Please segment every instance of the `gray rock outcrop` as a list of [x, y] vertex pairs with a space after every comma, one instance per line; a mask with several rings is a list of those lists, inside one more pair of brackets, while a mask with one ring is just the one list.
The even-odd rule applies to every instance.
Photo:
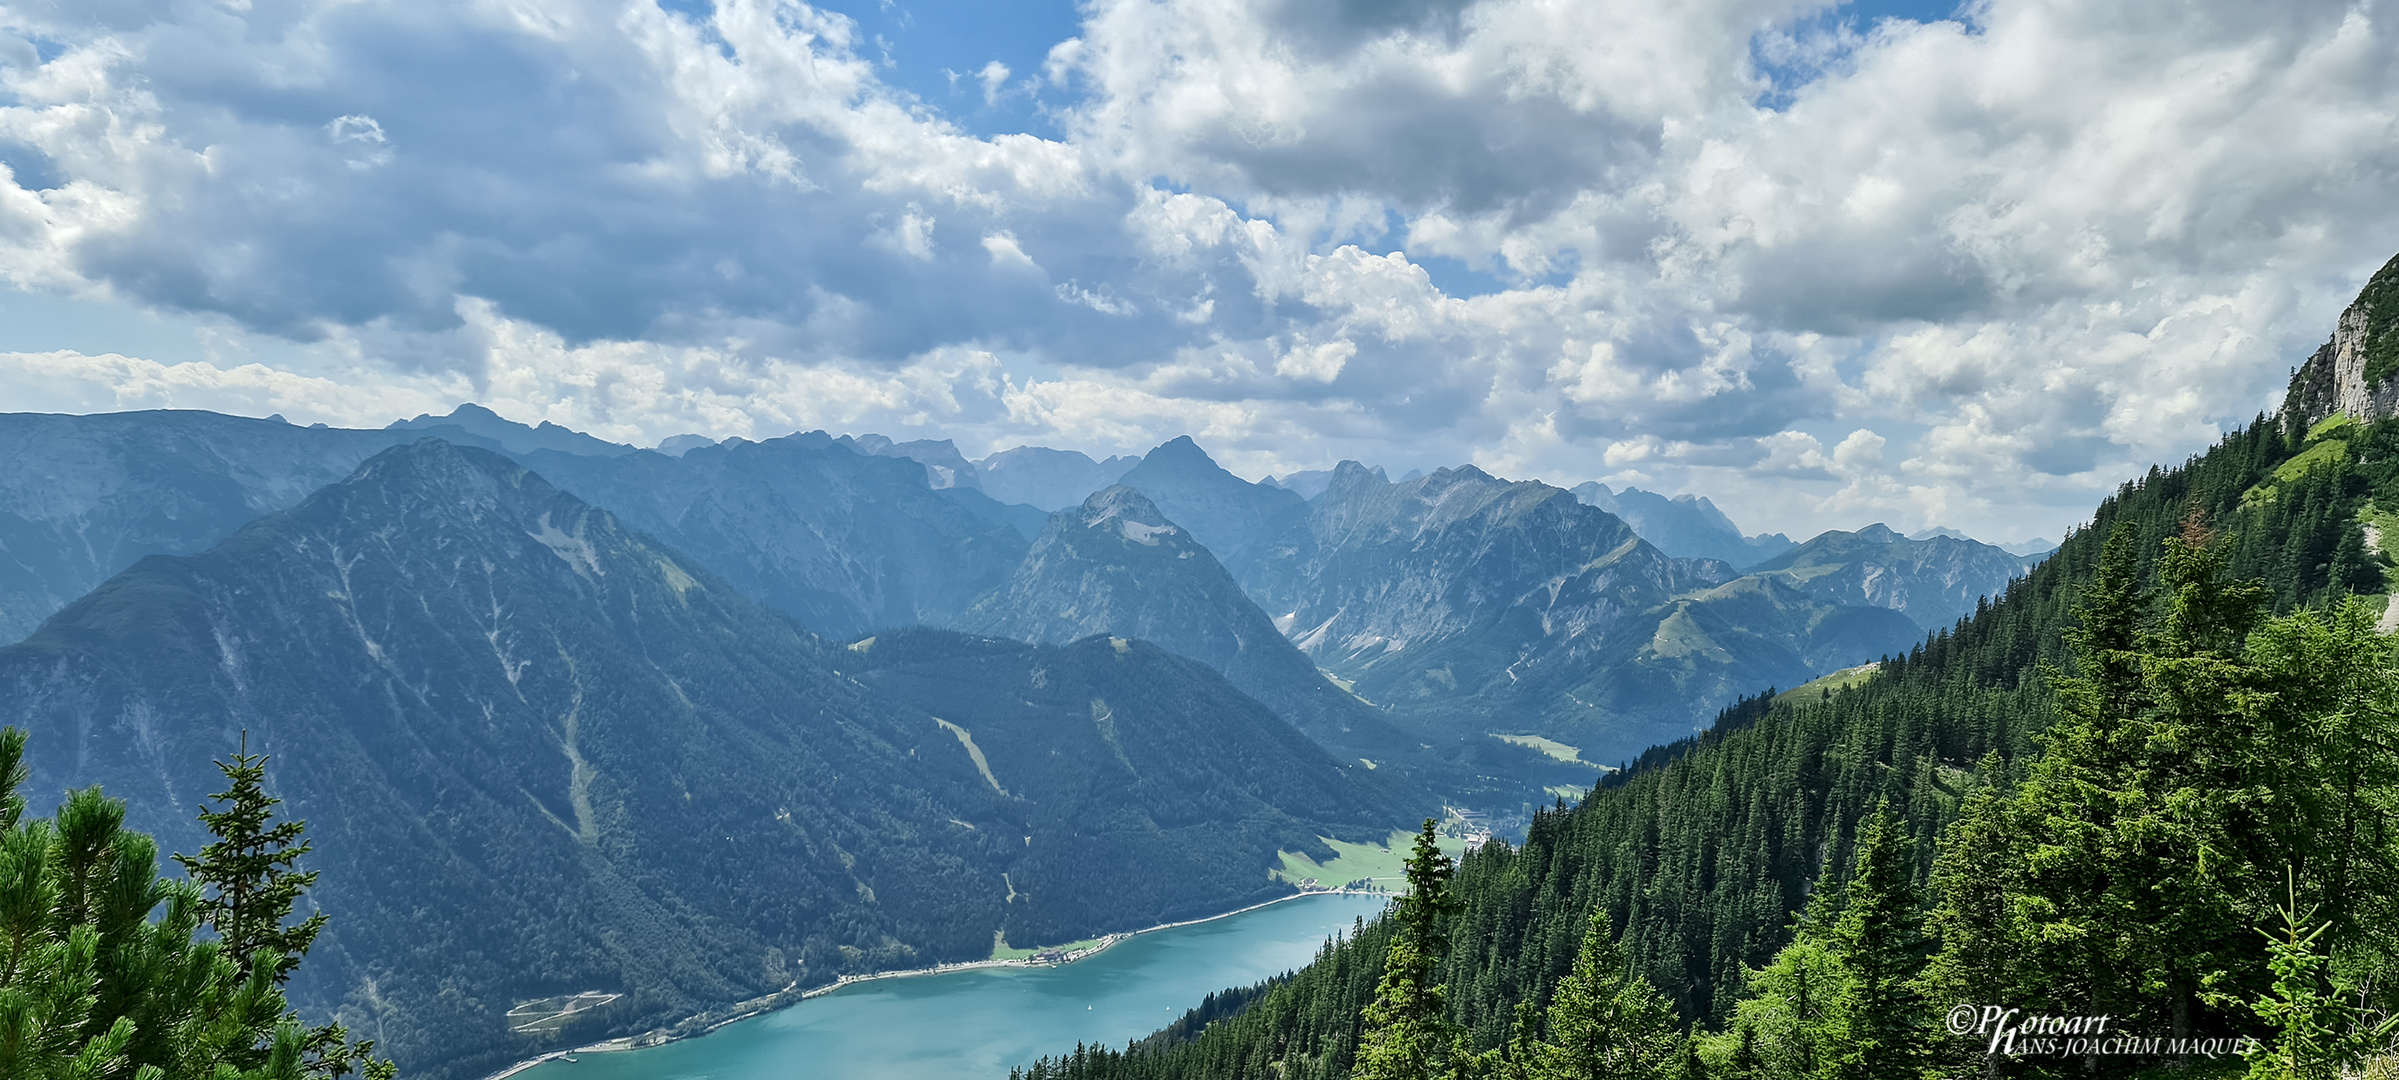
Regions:
[[2399, 257], [2395, 257], [2373, 276], [2337, 321], [2334, 335], [2293, 374], [2284, 405], [2284, 417], [2306, 428], [2340, 412], [2367, 423], [2399, 414], [2399, 357]]

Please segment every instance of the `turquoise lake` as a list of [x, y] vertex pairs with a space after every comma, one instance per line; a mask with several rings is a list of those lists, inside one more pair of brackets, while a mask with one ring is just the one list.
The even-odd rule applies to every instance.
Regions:
[[1083, 1042], [1118, 1046], [1170, 1024], [1212, 991], [1251, 983], [1306, 964], [1325, 939], [1380, 911], [1384, 900], [1366, 896], [1328, 895], [1299, 898], [1226, 918], [1138, 935], [1086, 960], [1049, 968], [990, 968], [867, 982], [719, 1029], [698, 1038], [630, 1052], [581, 1054], [573, 1064], [555, 1060], [517, 1075], [522, 1080], [953, 1080], [1004, 1080], [1009, 1070]]

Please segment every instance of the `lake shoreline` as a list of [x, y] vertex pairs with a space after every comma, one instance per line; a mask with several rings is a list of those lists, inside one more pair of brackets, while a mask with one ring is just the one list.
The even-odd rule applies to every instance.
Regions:
[[650, 1048], [704, 1035], [736, 1022], [750, 1019], [852, 986], [873, 981], [955, 973], [979, 969], [1055, 967], [1099, 955], [1120, 942], [1142, 935], [1223, 920], [1294, 900], [1310, 897], [1340, 895], [1389, 896], [1396, 894], [1375, 890], [1336, 888], [1307, 889], [1217, 914], [1102, 936], [1095, 945], [1049, 960], [1021, 958], [956, 962], [920, 968], [842, 976], [831, 983], [800, 991], [795, 983], [775, 992], [727, 1006], [728, 1016], [706, 1011], [677, 1023], [642, 1033], [544, 1053], [489, 1075], [483, 1080], [505, 1080], [538, 1065], [584, 1053], [607, 1053]]

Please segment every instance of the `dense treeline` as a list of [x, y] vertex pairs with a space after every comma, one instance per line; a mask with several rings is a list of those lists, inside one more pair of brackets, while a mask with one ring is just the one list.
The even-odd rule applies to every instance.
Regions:
[[[1540, 1021], [1588, 948], [1621, 949], [1623, 994], [1645, 984], [1664, 994], [1679, 1022], [1717, 1030], [1648, 1072], [1716, 1069], [1744, 1077], [1912, 1075], [1936, 1054], [1918, 1007], [1964, 980], [2060, 1008], [2110, 1004], [2063, 972], [2101, 962], [2125, 964], [2123, 993], [2145, 995], [2146, 1018], [2185, 1032], [2204, 1020], [2262, 1031], [2250, 1001], [2278, 991], [2257, 931], [2269, 915], [2268, 865], [2236, 883], [2161, 853], [2145, 886], [2157, 897], [2190, 887], [2209, 894], [2200, 953], [2175, 956], [2179, 941], [2135, 935], [2042, 970], [1968, 970], [2024, 943], [1984, 937], [1975, 956], [1954, 934], [1933, 976], [1920, 972], [1939, 944], [1922, 934], [1926, 909], [1963, 921], [1958, 902], [1988, 903], [1999, 935], [2036, 931], [2089, 942], [2106, 920], [2180, 913], [2113, 906], [2132, 875], [2110, 875], [2140, 828], [2173, 826], [2175, 851], [2287, 859], [2294, 864], [2289, 926], [2311, 919], [2330, 888], [2292, 839], [2318, 819], [2265, 814], [2281, 795], [2245, 771], [2312, 742], [2260, 720], [2347, 649], [2370, 672], [2389, 668], [2363, 608], [2273, 623], [2265, 618], [2379, 584], [2378, 561], [2350, 536], [2367, 504], [2399, 507], [2399, 425], [2321, 424], [2311, 433], [2262, 416], [2198, 458], [2125, 485], [2045, 563], [1967, 619], [1886, 664], [1863, 686], [1810, 701], [1746, 700], [1707, 733], [1651, 752], [1582, 801], [1537, 814], [1521, 847], [1493, 843], [1463, 861], [1448, 884], [1459, 903], [1437, 971], [1463, 1063], [1554, 1028]], [[1124, 1053], [1091, 1049], [1032, 1068], [1038, 1077], [1340, 1077], [1351, 1071], [1393, 938], [1386, 920], [1370, 925], [1243, 1011], [1178, 1044], [1156, 1039]], [[2085, 794], [2159, 784], [2185, 803], [2118, 820], [2036, 821], [2035, 804], [2071, 781]], [[2080, 867], [2080, 882], [2005, 880], [1971, 897], [1957, 857], [1936, 876], [1936, 853], [1979, 841], [1998, 863]], [[2121, 712], [2103, 751], [2040, 754], [2061, 708], [2076, 733]], [[2115, 636], [2093, 640], [2082, 616], [2100, 581]], [[2188, 805], [2217, 789], [2247, 794], [2206, 811], [2217, 824], [2201, 829]], [[2350, 832], [2388, 823], [2355, 803], [2340, 811]], [[2202, 752], [2170, 744], [2201, 735], [2246, 740]], [[2050, 759], [2074, 763], [2078, 778], [2040, 777]], [[2339, 714], [2341, 703], [2318, 695], [2306, 716]], [[1593, 925], [1622, 928], [1619, 940], [1594, 942]], [[1857, 1046], [1906, 1047], [1868, 1062]], [[2113, 678], [2095, 706], [2087, 679]], [[2199, 607], [2216, 628], [2193, 636]], [[1822, 1061], [1793, 1047], [1848, 1053]], [[2246, 649], [2308, 654], [2250, 658]], [[1852, 889], [1862, 871], [1882, 880]], [[2351, 852], [2351, 871], [2374, 860]]]

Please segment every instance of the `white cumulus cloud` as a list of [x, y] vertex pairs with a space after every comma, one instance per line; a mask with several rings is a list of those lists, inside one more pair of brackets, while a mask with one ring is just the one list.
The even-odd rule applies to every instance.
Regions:
[[0, 280], [27, 296], [130, 307], [177, 326], [233, 327], [305, 361], [135, 354], [101, 341], [64, 351], [1, 340], [0, 382], [16, 407], [108, 408], [167, 402], [365, 423], [466, 399], [623, 438], [873, 426], [956, 435], [971, 452], [1031, 441], [1118, 452], [1189, 432], [1243, 469], [1280, 472], [1355, 457], [1406, 469], [1472, 460], [1505, 474], [1703, 491], [1753, 529], [1947, 524], [1998, 539], [2057, 533], [2125, 475], [2193, 451], [2264, 406], [2366, 274], [2399, 249], [2399, 8], [2380, 0], [1981, 0], [1953, 18], [1864, 23], [1819, 0], [1411, 0], [1371, 5], [1245, 0], [1094, 0], [1034, 73], [993, 61], [970, 75], [985, 105], [1039, 89], [1053, 134], [974, 134], [893, 85], [849, 18], [793, 0], [725, 0], [694, 16], [638, 0], [426, 5], [384, 0], [219, 6], [123, 1], [10, 8], [0, 34]]

